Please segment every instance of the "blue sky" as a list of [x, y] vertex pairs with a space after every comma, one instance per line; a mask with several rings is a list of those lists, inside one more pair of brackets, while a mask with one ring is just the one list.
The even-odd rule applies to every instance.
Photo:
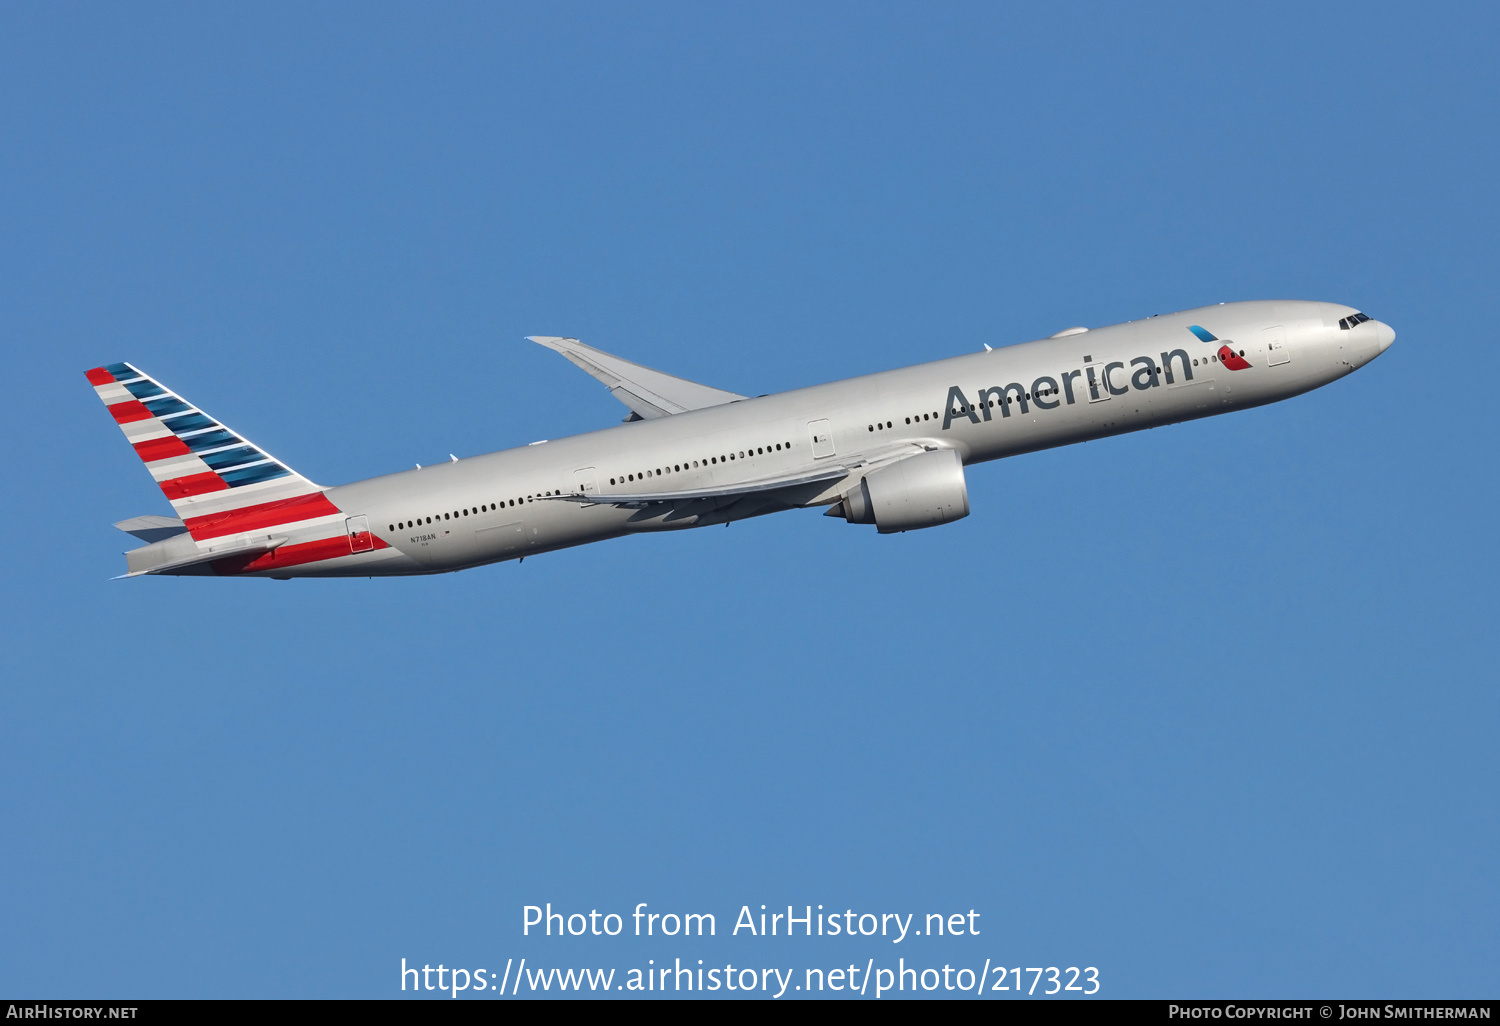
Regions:
[[[0, 417], [20, 450], [0, 467], [13, 532], [0, 607], [0, 992], [20, 996], [396, 996], [399, 963], [645, 967], [647, 959], [807, 968], [906, 957], [908, 965], [1098, 966], [1105, 996], [1495, 996], [1500, 953], [1494, 420], [1486, 382], [1496, 318], [1496, 12], [1485, 5], [754, 5], [11, 5], [0, 13], [0, 325], [13, 394]], [[169, 510], [82, 378], [84, 368], [129, 359], [315, 480], [333, 483], [615, 424], [624, 411], [599, 385], [522, 336], [559, 333], [717, 387], [759, 394], [1198, 305], [1257, 297], [1345, 301], [1395, 326], [1396, 346], [1350, 379], [1273, 407], [984, 465], [969, 472], [972, 516], [952, 526], [888, 538], [805, 511], [678, 535], [629, 539], [432, 579], [336, 582], [124, 580], [119, 518]], [[886, 941], [725, 937], [741, 904], [885, 913], [980, 911], [981, 936]], [[713, 940], [522, 938], [522, 905], [716, 913]]]

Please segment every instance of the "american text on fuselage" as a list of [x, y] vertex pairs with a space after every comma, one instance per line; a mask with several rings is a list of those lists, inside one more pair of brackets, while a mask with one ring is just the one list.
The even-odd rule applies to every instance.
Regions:
[[1048, 338], [753, 399], [673, 377], [564, 338], [536, 337], [605, 384], [632, 412], [618, 427], [331, 487], [316, 486], [128, 363], [89, 370], [88, 378], [177, 513], [133, 518], [116, 525], [148, 543], [126, 554], [130, 577], [150, 574], [290, 577], [424, 574], [455, 570], [633, 533], [715, 525], [783, 510], [822, 506], [831, 515], [893, 534], [944, 523], [969, 515], [965, 467], [988, 460], [1274, 402], [1324, 385], [1371, 361], [1395, 340], [1392, 328], [1350, 307], [1330, 303], [1265, 301], [1212, 306], [1095, 329], [1072, 328]]

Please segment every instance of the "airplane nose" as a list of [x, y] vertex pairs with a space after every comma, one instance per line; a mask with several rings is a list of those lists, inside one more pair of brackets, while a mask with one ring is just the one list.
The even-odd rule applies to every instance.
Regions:
[[1377, 321], [1375, 324], [1376, 330], [1376, 339], [1378, 346], [1379, 353], [1383, 353], [1394, 341], [1395, 337], [1395, 332], [1389, 325], [1384, 322]]

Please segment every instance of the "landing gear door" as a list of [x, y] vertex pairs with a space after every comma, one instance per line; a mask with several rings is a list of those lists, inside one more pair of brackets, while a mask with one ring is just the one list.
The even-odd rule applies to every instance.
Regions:
[[574, 471], [572, 476], [573, 494], [590, 495], [598, 493], [596, 469], [588, 466]]
[[1286, 339], [1284, 326], [1279, 325], [1262, 330], [1262, 338], [1267, 354], [1267, 360], [1269, 367], [1290, 363], [1290, 353], [1286, 346]]
[[358, 553], [373, 550], [373, 539], [370, 532], [368, 515], [353, 516], [346, 519], [346, 529], [349, 541], [351, 553]]
[[814, 459], [822, 458], [835, 455], [835, 444], [832, 436], [830, 420], [824, 419], [811, 422], [807, 424]]

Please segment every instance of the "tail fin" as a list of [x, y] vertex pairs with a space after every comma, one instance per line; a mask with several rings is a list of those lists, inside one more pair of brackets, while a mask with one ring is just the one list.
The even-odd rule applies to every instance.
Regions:
[[339, 513], [316, 485], [126, 362], [88, 370], [85, 375], [194, 538], [198, 540]]

